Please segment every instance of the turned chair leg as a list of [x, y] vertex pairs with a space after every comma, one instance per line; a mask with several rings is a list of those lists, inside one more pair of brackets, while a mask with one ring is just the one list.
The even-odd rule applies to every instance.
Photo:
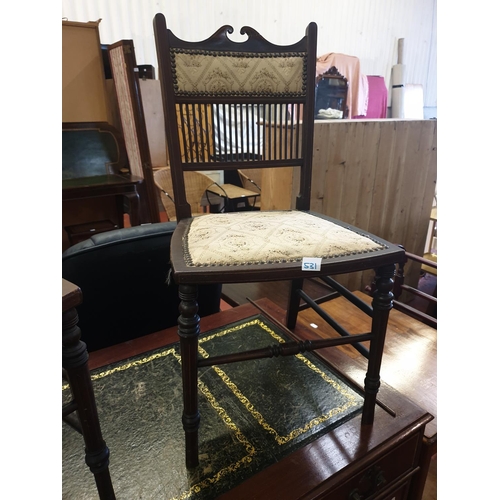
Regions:
[[178, 332], [180, 339], [180, 348], [182, 367], [183, 401], [184, 405], [182, 419], [185, 435], [186, 468], [193, 468], [199, 465], [198, 450], [198, 432], [200, 421], [200, 417], [198, 405], [198, 370], [197, 366], [198, 354], [198, 338], [200, 330], [200, 319], [198, 314], [197, 293], [197, 285], [179, 285], [179, 293], [180, 303], [179, 307]]
[[366, 376], [365, 381], [365, 398], [362, 416], [362, 424], [372, 424], [374, 420], [375, 407], [377, 394], [380, 386], [380, 371], [383, 353], [389, 313], [393, 306], [393, 295], [392, 291], [394, 282], [395, 266], [391, 265], [376, 269], [375, 288], [372, 304], [373, 308], [372, 327], [372, 332], [375, 336], [370, 342], [370, 351]]
[[94, 395], [93, 388], [88, 367], [88, 354], [85, 343], [80, 340], [81, 333], [78, 325], [78, 317], [76, 308], [72, 308], [62, 314], [62, 366], [66, 370], [66, 374], [76, 406], [78, 414], [85, 445], [85, 460], [94, 476], [100, 500], [115, 500], [115, 495], [109, 471], [109, 450], [102, 436]]

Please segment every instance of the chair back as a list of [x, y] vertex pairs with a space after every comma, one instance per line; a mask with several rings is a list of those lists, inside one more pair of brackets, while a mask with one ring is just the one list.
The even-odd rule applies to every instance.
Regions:
[[261, 186], [262, 186], [262, 169], [247, 169], [243, 170], [239, 169], [238, 172], [239, 177], [242, 187], [250, 191], [256, 192], [260, 194], [254, 201], [252, 205], [254, 209], [260, 209], [261, 205], [261, 197], [260, 195], [262, 190]]
[[246, 169], [244, 170], [238, 170], [239, 177], [243, 188], [256, 192], [261, 193], [262, 179], [262, 171], [259, 169]]
[[[205, 190], [215, 182], [209, 177], [201, 172], [190, 172], [184, 172], [184, 184], [186, 192], [186, 199], [191, 207], [192, 215], [201, 215], [204, 213], [202, 209], [202, 199], [205, 195]], [[154, 176], [155, 183], [159, 190], [162, 204], [170, 221], [177, 220], [177, 217], [172, 182], [171, 169], [168, 167], [155, 171]]]
[[165, 17], [158, 13], [154, 20], [154, 26], [168, 147], [177, 220], [193, 216], [185, 191], [184, 171], [229, 170], [295, 166], [301, 168], [300, 188], [295, 207], [301, 210], [309, 209], [310, 201], [314, 114], [317, 25], [310, 23], [303, 38], [295, 44], [284, 46], [276, 45], [268, 41], [252, 28], [243, 26], [240, 33], [249, 37], [243, 42], [234, 42], [227, 36], [233, 32], [232, 26], [223, 26], [209, 38], [200, 42], [190, 42], [179, 39], [167, 28]]

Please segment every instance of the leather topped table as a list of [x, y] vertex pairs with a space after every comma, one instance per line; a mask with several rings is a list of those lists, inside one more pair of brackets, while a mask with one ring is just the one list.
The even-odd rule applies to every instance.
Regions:
[[[361, 415], [356, 416], [312, 442], [292, 453], [273, 465], [268, 467], [219, 497], [226, 500], [267, 499], [286, 498], [290, 500], [311, 498], [320, 499], [393, 499], [398, 500], [410, 498], [413, 477], [419, 472], [418, 462], [425, 426], [434, 417], [386, 384], [382, 384], [379, 399], [384, 402], [376, 406], [374, 425], [361, 425]], [[129, 342], [91, 353], [89, 363], [91, 369], [101, 367], [169, 344], [177, 341], [177, 328], [173, 327]], [[201, 332], [217, 328], [264, 311], [274, 318], [285, 313], [268, 299], [261, 299], [256, 302], [260, 309], [249, 303], [201, 319]], [[346, 355], [336, 349], [328, 349], [337, 352], [339, 359]]]

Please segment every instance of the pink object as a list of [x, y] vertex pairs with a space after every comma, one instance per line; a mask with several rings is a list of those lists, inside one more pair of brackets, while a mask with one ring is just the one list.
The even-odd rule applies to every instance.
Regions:
[[368, 103], [366, 115], [355, 116], [352, 118], [373, 118], [380, 119], [387, 118], [387, 106], [388, 92], [383, 76], [367, 76], [368, 82]]
[[346, 78], [349, 85], [347, 95], [347, 106], [349, 110], [349, 117], [361, 115], [365, 115], [367, 111], [368, 99], [368, 84], [366, 75], [362, 74], [360, 70], [360, 62], [358, 57], [335, 53], [329, 53], [318, 57], [316, 67], [316, 76], [323, 74], [332, 67], [336, 67], [340, 74]]

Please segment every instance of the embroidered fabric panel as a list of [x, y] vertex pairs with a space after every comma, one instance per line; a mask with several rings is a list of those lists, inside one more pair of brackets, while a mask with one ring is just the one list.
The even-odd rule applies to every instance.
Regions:
[[304, 96], [306, 87], [305, 76], [305, 66], [306, 58], [305, 54], [270, 55], [262, 58], [260, 54], [244, 53], [236, 53], [232, 55], [212, 53], [208, 55], [194, 51], [174, 50], [172, 56], [172, 66], [176, 88], [176, 94], [181, 95], [197, 94], [219, 96], [268, 96], [272, 95], [293, 96]]
[[310, 214], [298, 211], [253, 212], [240, 212], [221, 214], [212, 214], [193, 219], [183, 243], [186, 263], [192, 266], [211, 266], [257, 264], [294, 262], [301, 261], [303, 257], [333, 258], [347, 255], [371, 252], [383, 249], [384, 245], [366, 236]]

